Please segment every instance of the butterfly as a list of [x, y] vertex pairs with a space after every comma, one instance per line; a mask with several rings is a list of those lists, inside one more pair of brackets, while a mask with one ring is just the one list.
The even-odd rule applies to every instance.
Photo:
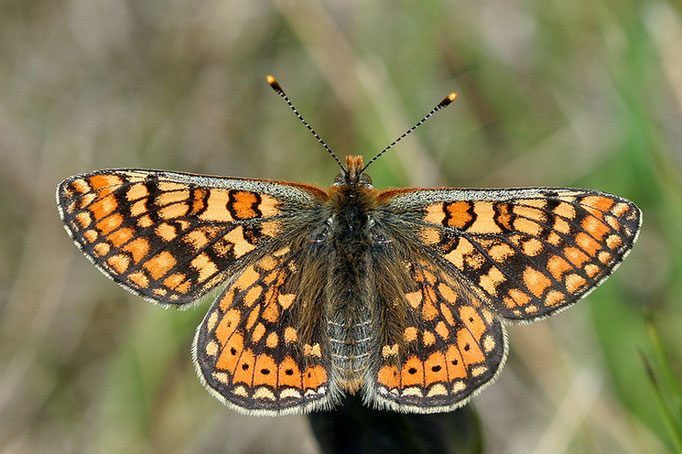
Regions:
[[404, 412], [428, 413], [452, 410], [464, 404], [498, 376], [507, 354], [506, 322], [540, 320], [575, 303], [603, 282], [630, 252], [640, 229], [641, 213], [634, 202], [596, 190], [565, 188], [471, 189], [429, 188], [374, 189], [366, 167], [457, 96], [453, 92], [419, 122], [365, 165], [361, 156], [348, 156], [344, 165], [300, 115], [272, 75], [266, 79], [342, 168], [329, 189], [284, 181], [206, 176], [159, 170], [131, 169], [100, 170], [70, 177], [57, 186], [57, 204], [68, 234], [100, 271], [131, 292], [164, 307], [182, 307], [223, 286], [197, 330], [192, 349], [197, 372], [205, 387], [228, 407], [247, 414], [277, 415], [333, 408], [346, 393], [360, 393], [366, 405]]

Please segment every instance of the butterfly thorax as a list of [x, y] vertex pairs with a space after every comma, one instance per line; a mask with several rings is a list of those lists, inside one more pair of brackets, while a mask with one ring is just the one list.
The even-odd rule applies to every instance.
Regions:
[[330, 222], [329, 240], [332, 246], [333, 254], [327, 287], [327, 331], [333, 371], [344, 388], [353, 393], [362, 386], [362, 376], [366, 369], [370, 349], [373, 338], [369, 330], [374, 316], [369, 298], [371, 291], [368, 278], [370, 272], [368, 251], [371, 240], [372, 213], [376, 206], [376, 192], [371, 186], [371, 181], [367, 175], [362, 173], [362, 158], [348, 156], [346, 172], [338, 176], [330, 191], [330, 197], [333, 213]]

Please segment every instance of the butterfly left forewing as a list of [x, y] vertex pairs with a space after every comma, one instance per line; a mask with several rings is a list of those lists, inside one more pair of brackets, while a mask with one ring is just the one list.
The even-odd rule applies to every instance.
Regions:
[[272, 181], [203, 176], [174, 172], [131, 169], [113, 169], [97, 171], [68, 178], [59, 185], [57, 195], [59, 210], [67, 230], [76, 244], [103, 273], [130, 291], [160, 304], [179, 305], [194, 301], [223, 281], [229, 274], [275, 245], [286, 224], [299, 213], [314, 210], [325, 193], [313, 187]]
[[566, 188], [529, 188], [492, 190], [414, 189], [386, 191], [378, 196], [384, 203], [382, 210], [400, 219], [403, 230], [416, 232], [413, 240], [428, 257], [450, 270], [451, 275], [461, 280], [462, 284], [476, 292], [498, 314], [508, 319], [529, 320], [540, 318], [567, 307], [583, 297], [607, 278], [626, 256], [635, 242], [641, 223], [641, 211], [631, 202], [623, 198], [598, 191]]

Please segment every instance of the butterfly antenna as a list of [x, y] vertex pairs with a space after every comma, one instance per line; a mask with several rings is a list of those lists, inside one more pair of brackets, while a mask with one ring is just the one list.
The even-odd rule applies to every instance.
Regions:
[[334, 159], [340, 167], [345, 175], [346, 174], [346, 170], [339, 159], [328, 146], [324, 141], [301, 115], [290, 100], [281, 87], [274, 76], [270, 75], [266, 75], [266, 80], [276, 93], [280, 95], [298, 118], [313, 135], [324, 148]]
[[427, 114], [418, 122], [395, 140], [383, 149], [364, 166], [361, 173], [371, 164], [387, 151], [392, 148], [411, 133], [424, 123], [437, 112], [447, 106], [458, 97], [457, 93], [451, 93], [441, 101]]

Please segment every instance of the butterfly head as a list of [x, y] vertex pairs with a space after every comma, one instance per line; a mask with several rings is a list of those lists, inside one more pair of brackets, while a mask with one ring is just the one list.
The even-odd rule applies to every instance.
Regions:
[[334, 181], [334, 186], [339, 187], [345, 186], [358, 187], [364, 187], [368, 189], [373, 189], [372, 181], [368, 174], [362, 172], [365, 168], [362, 156], [352, 156], [346, 156], [346, 166], [343, 172], [337, 175]]

